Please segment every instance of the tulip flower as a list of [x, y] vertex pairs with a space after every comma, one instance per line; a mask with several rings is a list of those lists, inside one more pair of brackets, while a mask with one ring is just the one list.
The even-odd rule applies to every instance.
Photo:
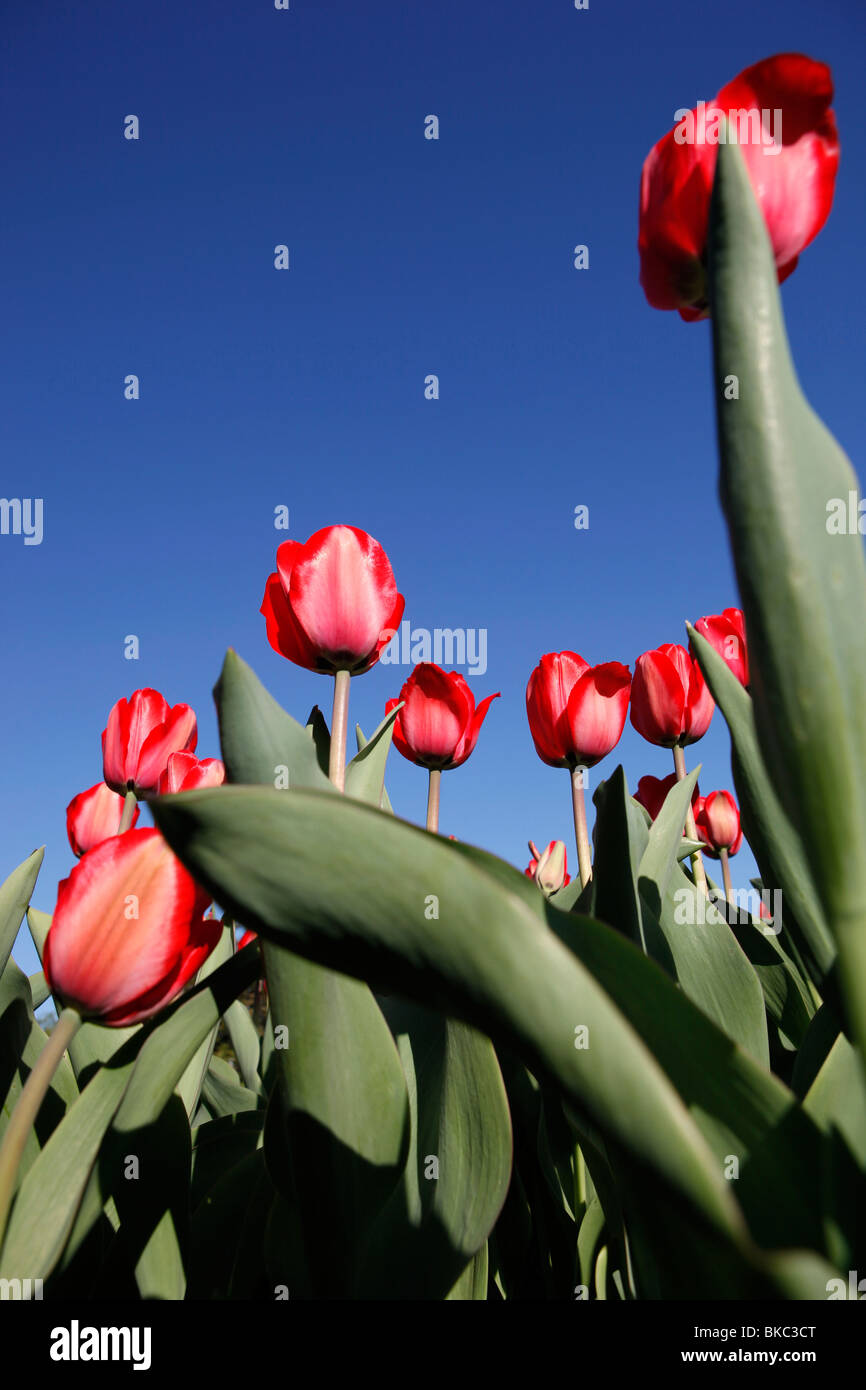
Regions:
[[829, 67], [798, 53], [782, 53], [752, 65], [723, 87], [713, 102], [677, 112], [678, 124], [653, 147], [643, 165], [640, 194], [639, 243], [642, 287], [652, 307], [678, 310], [685, 321], [707, 317], [706, 252], [710, 198], [719, 141], [737, 139], [768, 230], [780, 284], [795, 269], [800, 252], [816, 237], [830, 213], [839, 158], [839, 141], [832, 109], [833, 85]]
[[[651, 820], [655, 820], [660, 812], [669, 792], [678, 780], [675, 772], [662, 779], [649, 775], [643, 776], [639, 781], [634, 797], [649, 813]], [[691, 799], [694, 810], [699, 797], [699, 792], [696, 784]]]
[[363, 531], [347, 525], [332, 525], [317, 532], [305, 543], [285, 540], [277, 550], [277, 571], [268, 578], [261, 610], [266, 619], [268, 640], [274, 649], [293, 662], [308, 669], [329, 674], [344, 670], [357, 675], [370, 669], [398, 628], [404, 606], [403, 596], [398, 593], [391, 565], [379, 542]]
[[[67, 808], [67, 833], [72, 850], [79, 858], [103, 841], [118, 834], [124, 808], [124, 797], [109, 788], [104, 781], [73, 797]], [[130, 825], [135, 825], [140, 813], [137, 804], [133, 810]]]
[[630, 717], [633, 726], [648, 742], [665, 747], [681, 747], [702, 738], [709, 726], [715, 706], [698, 664], [683, 646], [672, 644], [665, 644], [656, 650], [646, 652], [637, 658], [632, 688]]
[[294, 663], [311, 670], [334, 675], [335, 685], [329, 775], [340, 791], [345, 785], [345, 748], [348, 713], [349, 678], [369, 670], [398, 629], [404, 607], [404, 597], [398, 593], [392, 567], [381, 545], [364, 531], [345, 525], [333, 525], [316, 532], [307, 542], [285, 541], [277, 550], [277, 571], [268, 577], [260, 611], [265, 615], [268, 641], [275, 650]]
[[628, 710], [631, 676], [629, 668], [615, 661], [592, 667], [577, 653], [565, 651], [544, 655], [528, 680], [526, 693], [527, 714], [534, 745], [539, 756], [547, 765], [569, 769], [572, 785], [572, 798], [581, 882], [584, 887], [591, 874], [591, 859], [585, 809], [583, 770], [594, 765], [610, 752], [620, 739]]
[[185, 703], [170, 707], [160, 693], [151, 688], [135, 691], [129, 701], [120, 698], [111, 711], [102, 738], [105, 783], [114, 791], [126, 795], [126, 805], [120, 827], [121, 832], [129, 829], [135, 798], [141, 799], [154, 794], [172, 753], [180, 751], [194, 752], [197, 740], [197, 727], [195, 712]]
[[211, 896], [193, 880], [156, 829], [136, 829], [103, 841], [84, 856], [59, 886], [57, 904], [45, 943], [43, 966], [51, 990], [80, 1015], [110, 1026], [128, 1026], [157, 1013], [175, 998], [196, 973], [218, 941], [222, 928], [219, 920], [203, 918]]
[[705, 842], [707, 853], [721, 861], [725, 895], [729, 902], [733, 902], [729, 863], [729, 857], [738, 852], [743, 838], [737, 804], [728, 791], [715, 791], [699, 799], [695, 812], [695, 819], [698, 837]]
[[223, 762], [219, 759], [214, 758], [199, 760], [191, 752], [175, 752], [169, 757], [166, 767], [159, 780], [156, 792], [160, 795], [206, 787], [214, 787], [224, 784], [226, 772]]
[[628, 708], [631, 679], [629, 668], [615, 661], [591, 667], [577, 653], [566, 652], [545, 654], [530, 676], [526, 693], [527, 713], [532, 737], [539, 757], [550, 766], [572, 768], [593, 766], [611, 751], [621, 736]]
[[726, 608], [721, 615], [701, 617], [693, 626], [706, 639], [726, 662], [733, 673], [745, 688], [749, 687], [749, 667], [743, 614], [741, 610], [736, 608]]
[[708, 854], [718, 859], [723, 852], [733, 856], [740, 849], [743, 837], [737, 805], [732, 795], [727, 791], [714, 791], [707, 796], [698, 798], [698, 803], [695, 809], [695, 818], [699, 836], [706, 844]]
[[[646, 652], [637, 658], [632, 686], [631, 721], [636, 730], [651, 743], [672, 748], [677, 779], [682, 780], [686, 775], [683, 747], [701, 738], [709, 727], [715, 705], [697, 662], [684, 647], [673, 644], [663, 644], [660, 648]], [[707, 884], [700, 854], [697, 850], [691, 859], [696, 884], [706, 893]], [[691, 839], [696, 840], [694, 815], [690, 804], [685, 821], [685, 833]]]
[[524, 872], [526, 876], [533, 878], [545, 896], [549, 896], [570, 883], [571, 879], [567, 871], [567, 856], [565, 844], [561, 841], [551, 841], [543, 852], [539, 852], [534, 843], [529, 840], [529, 846], [532, 858]]
[[430, 770], [427, 829], [438, 831], [439, 792], [441, 771], [455, 768], [463, 764], [474, 750], [483, 721], [493, 700], [499, 697], [499, 693], [486, 697], [476, 708], [474, 697], [465, 679], [456, 672], [447, 672], [433, 663], [419, 663], [405, 682], [398, 697], [387, 700], [386, 715], [401, 704], [393, 729], [393, 742], [398, 751], [409, 760]]

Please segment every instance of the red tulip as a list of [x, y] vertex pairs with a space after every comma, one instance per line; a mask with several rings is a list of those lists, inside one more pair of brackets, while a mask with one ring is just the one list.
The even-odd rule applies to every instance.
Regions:
[[182, 751], [171, 754], [164, 771], [160, 777], [157, 789], [159, 795], [206, 787], [215, 787], [223, 784], [225, 780], [225, 767], [221, 760], [213, 758], [200, 760], [192, 753]]
[[695, 820], [699, 838], [707, 844], [707, 853], [718, 859], [723, 848], [731, 855], [738, 853], [743, 838], [737, 804], [728, 791], [714, 791], [706, 797], [699, 798], [695, 810]]
[[631, 681], [629, 668], [615, 661], [591, 667], [576, 652], [546, 653], [530, 676], [526, 693], [527, 713], [532, 737], [539, 757], [551, 767], [593, 766], [611, 751], [620, 739], [627, 714]]
[[[117, 835], [124, 806], [124, 798], [113, 791], [103, 781], [74, 797], [67, 807], [67, 833], [72, 850], [79, 858], [106, 839]], [[131, 823], [135, 824], [139, 815], [139, 808], [135, 806]]]
[[191, 877], [156, 829], [137, 829], [105, 840], [87, 853], [59, 886], [56, 910], [46, 939], [43, 966], [52, 992], [83, 1015], [110, 1026], [124, 1026], [138, 1022], [162, 1009], [183, 989], [216, 945], [222, 929], [220, 921], [202, 917], [211, 897]]
[[238, 941], [236, 948], [238, 952], [242, 950], [253, 941], [257, 939], [257, 933], [247, 928], [242, 934]]
[[652, 307], [678, 310], [686, 321], [707, 316], [706, 249], [710, 196], [713, 182], [721, 118], [714, 112], [729, 114], [770, 236], [780, 284], [795, 268], [800, 253], [819, 232], [830, 212], [839, 157], [838, 135], [832, 110], [833, 84], [829, 67], [800, 54], [786, 53], [770, 57], [744, 70], [721, 90], [713, 103], [703, 103], [689, 113], [655, 145], [645, 160], [641, 177], [639, 243], [642, 286]]
[[403, 705], [394, 721], [393, 742], [403, 756], [421, 766], [434, 770], [444, 770], [458, 767], [469, 757], [476, 745], [481, 726], [493, 699], [499, 698], [499, 693], [487, 697], [476, 707], [473, 694], [464, 678], [456, 672], [446, 672], [433, 663], [419, 663], [405, 682], [398, 698], [387, 700], [386, 714], [402, 701]]
[[182, 750], [195, 751], [197, 739], [196, 714], [187, 704], [179, 704], [170, 708], [162, 695], [151, 688], [135, 691], [129, 701], [120, 698], [111, 711], [106, 728], [102, 735], [105, 783], [115, 791], [122, 794], [131, 789], [140, 798], [154, 793], [171, 754]]
[[381, 545], [365, 532], [351, 526], [335, 525], [316, 532], [306, 543], [285, 540], [277, 550], [277, 572], [269, 576], [261, 608], [266, 619], [268, 640], [273, 648], [288, 659], [308, 669], [330, 674], [346, 669], [355, 675], [369, 670], [398, 629], [404, 607], [404, 597], [398, 593], [392, 567]]
[[543, 852], [539, 853], [535, 845], [530, 841], [530, 848], [533, 857], [524, 872], [526, 876], [533, 878], [545, 894], [552, 894], [570, 883], [571, 878], [567, 871], [567, 856], [565, 844], [561, 841], [551, 841]]
[[694, 624], [695, 628], [714, 648], [724, 659], [733, 673], [747, 689], [749, 685], [749, 668], [743, 612], [736, 608], [728, 608], [720, 615], [702, 617]]
[[715, 705], [698, 665], [686, 649], [679, 645], [665, 644], [658, 649], [644, 653], [637, 659], [632, 687], [631, 721], [635, 729], [651, 743], [667, 747], [682, 746], [696, 741], [704, 735], [710, 723]]
[[[656, 819], [669, 792], [678, 780], [675, 772], [662, 779], [649, 775], [643, 776], [639, 781], [637, 790], [634, 794], [634, 798], [648, 811], [652, 820]], [[691, 801], [693, 808], [697, 805], [699, 794], [697, 783], [692, 794]]]

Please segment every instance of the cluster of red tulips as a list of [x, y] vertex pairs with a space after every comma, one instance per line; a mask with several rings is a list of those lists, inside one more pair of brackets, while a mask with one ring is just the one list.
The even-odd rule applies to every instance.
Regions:
[[[189, 982], [219, 938], [220, 921], [206, 914], [209, 902], [154, 829], [135, 829], [141, 799], [223, 783], [226, 769], [218, 758], [196, 759], [196, 713], [186, 703], [170, 707], [160, 693], [146, 688], [116, 702], [102, 737], [104, 781], [75, 797], [66, 811], [70, 845], [81, 860], [61, 886], [43, 963], [54, 992], [79, 1013], [120, 1027], [159, 1011]], [[682, 748], [704, 736], [715, 706], [696, 661], [684, 647], [668, 644], [637, 657], [634, 676], [618, 661], [592, 666], [572, 651], [546, 654], [532, 673], [525, 693], [529, 727], [538, 755], [548, 765], [570, 770], [581, 885], [592, 876], [582, 773], [610, 753], [620, 739], [630, 705], [632, 725], [651, 743], [674, 749], [675, 772], [665, 780], [642, 777], [636, 797], [654, 819], [674, 781], [686, 775]], [[331, 752], [331, 780], [343, 787], [349, 679], [371, 669], [398, 626], [404, 607], [388, 557], [376, 539], [356, 528], [337, 524], [320, 530], [305, 544], [286, 540], [277, 551], [277, 571], [268, 578], [262, 605], [270, 644], [294, 664], [335, 677]], [[400, 754], [429, 772], [427, 829], [437, 831], [441, 772], [461, 766], [473, 752], [494, 694], [477, 704], [464, 677], [421, 662], [386, 706], [386, 715], [394, 712], [393, 740]], [[684, 831], [726, 862], [742, 839], [737, 808], [729, 791], [696, 797]], [[720, 616], [702, 618], [696, 625], [745, 684], [749, 678], [742, 613], [730, 608]], [[553, 841], [526, 869], [547, 894], [569, 882], [564, 844]]]

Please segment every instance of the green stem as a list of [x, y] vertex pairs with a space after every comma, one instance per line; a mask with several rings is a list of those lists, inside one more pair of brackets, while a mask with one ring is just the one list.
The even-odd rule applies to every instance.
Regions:
[[128, 790], [125, 794], [124, 803], [121, 818], [117, 834], [122, 834], [129, 830], [132, 822], [137, 804], [137, 798], [136, 793], [132, 790]]
[[733, 894], [728, 851], [726, 848], [721, 848], [719, 852], [725, 893], [728, 904], [733, 905]]
[[429, 769], [429, 778], [427, 812], [426, 829], [434, 833], [438, 833], [439, 821], [441, 778], [441, 769]]
[[348, 707], [351, 676], [349, 670], [340, 670], [335, 673], [334, 697], [330, 740], [329, 773], [330, 780], [339, 791], [343, 793], [345, 786], [345, 760], [348, 719]]
[[592, 877], [592, 865], [585, 804], [582, 767], [576, 767], [570, 771], [575, 832], [581, 887], [585, 887]]
[[27, 1140], [55, 1072], [66, 1050], [82, 1023], [80, 1015], [74, 1010], [66, 1008], [62, 1011], [22, 1090], [7, 1127], [0, 1149], [0, 1247], [4, 1235], [19, 1165]]
[[[701, 853], [697, 850], [691, 857], [692, 868], [696, 887], [706, 895], [708, 894], [708, 886]], [[682, 781], [687, 775], [683, 748], [677, 744], [673, 749], [673, 754], [677, 780]], [[687, 836], [694, 841], [699, 839], [697, 832], [692, 805], [690, 800], [687, 810], [685, 821], [685, 831]]]

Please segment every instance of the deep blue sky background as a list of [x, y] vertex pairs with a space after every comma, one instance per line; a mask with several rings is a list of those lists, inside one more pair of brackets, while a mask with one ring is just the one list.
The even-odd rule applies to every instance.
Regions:
[[[101, 777], [100, 734], [113, 701], [149, 684], [198, 710], [201, 757], [219, 753], [211, 690], [231, 644], [298, 719], [331, 698], [331, 681], [288, 664], [267, 646], [259, 605], [278, 541], [272, 510], [286, 503], [294, 539], [341, 520], [369, 530], [388, 550], [413, 627], [487, 627], [489, 671], [471, 681], [478, 697], [500, 690], [472, 760], [444, 778], [442, 829], [525, 865], [527, 839], [572, 838], [567, 778], [538, 761], [525, 723], [525, 680], [543, 652], [571, 647], [591, 662], [634, 659], [642, 650], [684, 637], [683, 621], [737, 602], [718, 497], [708, 327], [649, 309], [638, 283], [637, 196], [642, 160], [675, 116], [765, 55], [799, 49], [832, 65], [843, 154], [832, 216], [782, 291], [789, 332], [805, 391], [859, 466], [863, 451], [864, 10], [849, 0], [728, 0], [724, 7], [600, 0], [578, 13], [569, 1], [302, 2], [281, 13], [267, 0], [45, 6], [10, 0], [4, 5], [3, 172], [2, 496], [45, 498], [43, 545], [1, 536], [3, 677], [0, 687], [0, 837], [4, 875], [39, 843], [48, 847], [34, 902], [48, 912], [73, 860], [64, 832], [67, 801]], [[352, 715], [370, 731], [409, 669], [378, 667], [352, 683]], [[686, 753], [705, 791], [731, 785], [727, 733], [718, 714], [705, 740]], [[627, 726], [620, 748], [596, 770], [592, 785], [623, 759], [630, 784], [673, 763]], [[388, 788], [399, 814], [423, 819], [427, 776], [392, 753]], [[734, 862], [735, 882], [745, 887], [753, 867], [745, 852]], [[141, 376], [141, 400], [123, 400], [125, 374]], [[590, 246], [590, 270], [572, 268], [574, 244]], [[425, 374], [440, 375], [441, 400], [424, 400]], [[273, 269], [275, 244], [290, 246], [291, 270]], [[141, 660], [123, 660], [124, 636], [139, 635]], [[37, 959], [23, 933], [15, 955], [31, 971]], [[576, 504], [590, 505], [590, 531], [574, 531]], [[126, 114], [140, 116], [140, 141], [122, 138]], [[440, 141], [423, 139], [426, 114], [440, 116]]]

